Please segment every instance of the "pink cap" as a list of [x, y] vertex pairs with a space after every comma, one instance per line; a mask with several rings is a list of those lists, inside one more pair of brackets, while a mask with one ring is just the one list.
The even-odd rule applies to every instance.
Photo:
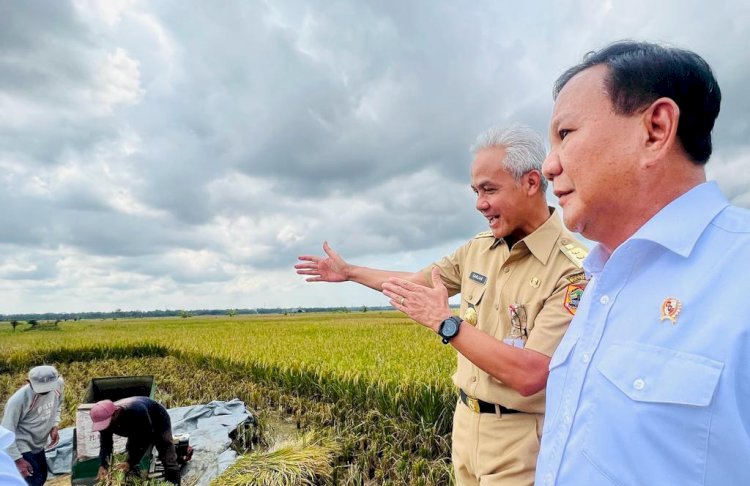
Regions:
[[106, 429], [110, 424], [112, 416], [114, 413], [116, 408], [114, 404], [111, 400], [103, 400], [96, 403], [90, 410], [90, 416], [93, 422], [92, 430], [96, 432]]

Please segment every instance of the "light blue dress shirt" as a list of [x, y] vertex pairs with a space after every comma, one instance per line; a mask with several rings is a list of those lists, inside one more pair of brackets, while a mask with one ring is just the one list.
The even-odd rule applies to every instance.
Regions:
[[[750, 212], [730, 205], [714, 183], [703, 183], [666, 206], [608, 257], [602, 246], [595, 247], [583, 264], [590, 280], [573, 321], [552, 358], [547, 388], [547, 410], [536, 476], [536, 486], [559, 485], [641, 485], [717, 486], [750, 485]], [[669, 298], [680, 309], [672, 322], [664, 305]]]
[[15, 438], [14, 434], [10, 431], [0, 426], [0, 485], [7, 486], [26, 486], [26, 481], [22, 479], [15, 463], [6, 452], [6, 449], [14, 442]]

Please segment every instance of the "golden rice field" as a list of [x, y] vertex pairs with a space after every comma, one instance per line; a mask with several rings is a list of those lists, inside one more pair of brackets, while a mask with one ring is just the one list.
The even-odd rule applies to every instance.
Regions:
[[[8, 323], [0, 324], [0, 400], [2, 404], [23, 380], [26, 369], [40, 363], [55, 364], [67, 380], [65, 426], [69, 424], [91, 376], [152, 374], [156, 376], [157, 398], [169, 407], [239, 397], [260, 417], [259, 426], [247, 434], [243, 450], [247, 454], [220, 484], [451, 484], [449, 431], [456, 396], [449, 379], [455, 367], [455, 352], [426, 330], [398, 312], [369, 312], [365, 313], [311, 313], [307, 314], [92, 321], [59, 324], [59, 330], [13, 331]], [[270, 449], [279, 417], [303, 432], [317, 434], [304, 451], [290, 444]], [[305, 452], [328, 458], [320, 468], [305, 469]], [[268, 466], [298, 463], [273, 480]], [[256, 474], [259, 467], [267, 467], [265, 476]], [[263, 476], [265, 483], [251, 479]]]

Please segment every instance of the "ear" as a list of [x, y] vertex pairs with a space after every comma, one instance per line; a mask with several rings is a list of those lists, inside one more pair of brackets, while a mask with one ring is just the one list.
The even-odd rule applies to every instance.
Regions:
[[526, 191], [529, 196], [532, 196], [541, 191], [541, 180], [543, 176], [539, 170], [532, 170], [523, 175], [522, 182]]
[[670, 98], [663, 97], [656, 100], [645, 110], [642, 118], [646, 134], [646, 138], [644, 147], [646, 151], [646, 156], [643, 160], [643, 167], [647, 168], [652, 166], [662, 159], [664, 155], [674, 147], [677, 139], [677, 130], [679, 121], [680, 111], [676, 103]]

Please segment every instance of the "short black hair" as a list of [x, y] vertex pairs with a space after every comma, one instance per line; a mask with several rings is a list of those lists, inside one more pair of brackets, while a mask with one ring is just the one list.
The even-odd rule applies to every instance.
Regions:
[[662, 97], [671, 98], [680, 108], [677, 137], [684, 149], [694, 162], [701, 165], [707, 163], [712, 151], [711, 132], [720, 109], [721, 95], [719, 86], [708, 63], [697, 54], [688, 50], [643, 42], [627, 41], [618, 41], [598, 51], [592, 51], [585, 55], [582, 62], [564, 72], [555, 82], [553, 93], [555, 99], [568, 81], [577, 74], [591, 67], [602, 64], [607, 66], [608, 74], [605, 85], [615, 111], [622, 115], [629, 115]]

